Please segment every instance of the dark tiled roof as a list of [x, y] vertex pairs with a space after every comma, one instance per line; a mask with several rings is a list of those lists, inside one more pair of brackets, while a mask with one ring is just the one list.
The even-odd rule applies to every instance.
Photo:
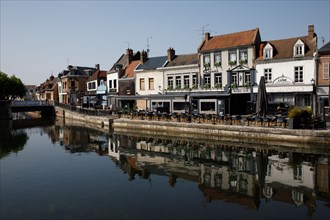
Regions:
[[318, 53], [321, 54], [330, 54], [330, 42], [329, 42], [326, 44], [318, 50]]
[[137, 70], [149, 70], [158, 68], [164, 66], [168, 58], [167, 56], [162, 56], [160, 57], [156, 57], [148, 58], [148, 59], [145, 63], [141, 63], [137, 68]]
[[107, 75], [107, 71], [101, 70], [99, 70], [95, 72], [87, 81], [91, 81], [99, 79], [105, 79], [106, 81]]
[[190, 54], [178, 55], [171, 61], [165, 66], [170, 67], [186, 65], [198, 64], [198, 54], [196, 53], [194, 54]]
[[[273, 58], [271, 59], [279, 59], [292, 58], [294, 55], [294, 46], [296, 42], [300, 39], [305, 45], [305, 56], [313, 56], [313, 54], [315, 50], [315, 41], [307, 36], [301, 36], [303, 37], [298, 37], [286, 39], [276, 40], [264, 42], [265, 47], [267, 43], [271, 44], [273, 48]], [[263, 56], [258, 56], [261, 54], [258, 54], [257, 62], [263, 60]]]
[[210, 39], [206, 41], [204, 40], [200, 48], [200, 51], [206, 51], [219, 49], [223, 49], [235, 47], [242, 46], [252, 45], [256, 43], [256, 39], [260, 37], [259, 28], [254, 29], [245, 31], [221, 35], [210, 37]]
[[113, 66], [110, 70], [109, 72], [115, 72], [116, 70], [116, 65], [119, 64], [123, 66], [124, 69], [127, 64], [127, 59], [128, 61], [127, 56], [126, 54], [122, 54], [121, 56]]

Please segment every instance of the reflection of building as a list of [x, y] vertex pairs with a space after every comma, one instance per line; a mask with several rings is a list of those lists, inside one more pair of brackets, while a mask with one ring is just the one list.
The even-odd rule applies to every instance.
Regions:
[[316, 167], [314, 167], [313, 163], [301, 158], [298, 159], [303, 161], [295, 163], [294, 159], [280, 155], [273, 155], [268, 157], [269, 161], [267, 167], [266, 175], [265, 180], [265, 185], [263, 189], [263, 194], [268, 201], [272, 200], [276, 201], [280, 201], [285, 203], [289, 203], [293, 204], [297, 206], [305, 205], [308, 209], [307, 214], [310, 217], [313, 213], [315, 209], [316, 202], [316, 196], [314, 192], [315, 188], [315, 183]]
[[330, 193], [330, 169], [329, 158], [323, 156], [321, 157], [320, 157], [316, 165], [316, 189], [321, 193]]

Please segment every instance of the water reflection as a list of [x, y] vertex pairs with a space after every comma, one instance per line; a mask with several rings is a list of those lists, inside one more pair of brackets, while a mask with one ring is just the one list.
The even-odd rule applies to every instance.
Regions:
[[164, 137], [137, 136], [117, 133], [108, 134], [95, 130], [77, 126], [57, 125], [46, 129], [53, 141], [59, 141], [66, 150], [74, 155], [87, 152], [95, 152], [102, 156], [108, 156], [127, 176], [129, 181], [134, 181], [137, 177], [151, 181], [154, 175], [167, 176], [169, 187], [175, 187], [179, 179], [195, 182], [197, 187], [208, 201], [220, 200], [226, 203], [237, 204], [248, 209], [256, 210], [260, 208], [261, 200], [265, 200], [267, 203], [278, 202], [306, 208], [306, 216], [311, 218], [316, 208], [316, 200], [324, 200], [327, 206], [330, 206], [329, 173], [329, 153], [315, 153], [305, 152], [302, 148], [300, 153], [295, 152], [272, 149], [259, 146], [254, 148], [230, 143], [216, 144], [212, 142], [201, 142], [182, 139], [168, 139]]

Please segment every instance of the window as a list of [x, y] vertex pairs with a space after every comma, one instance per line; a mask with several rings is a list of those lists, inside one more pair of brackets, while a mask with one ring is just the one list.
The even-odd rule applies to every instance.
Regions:
[[229, 62], [232, 62], [236, 64], [237, 61], [236, 56], [236, 51], [235, 50], [233, 51], [229, 51]]
[[264, 50], [264, 57], [265, 59], [269, 59], [272, 58], [272, 49], [268, 48]]
[[168, 77], [168, 83], [167, 81], [168, 85], [168, 89], [173, 89], [173, 77]]
[[303, 50], [302, 45], [298, 45], [297, 47], [296, 45], [296, 55], [302, 55], [303, 54]]
[[185, 89], [189, 88], [189, 83], [190, 85], [189, 81], [190, 83], [190, 79], [189, 75], [185, 75], [187, 76], [184, 76], [184, 88], [187, 88]]
[[215, 53], [214, 58], [214, 66], [218, 66], [216, 67], [221, 66], [221, 53]]
[[177, 89], [181, 88], [181, 76], [176, 76], [176, 88], [179, 88]]
[[297, 67], [295, 67], [295, 73], [294, 71], [295, 77], [295, 82], [303, 82], [303, 67], [301, 66]]
[[131, 92], [131, 88], [130, 87], [126, 87], [126, 94], [130, 94]]
[[204, 64], [209, 64], [210, 62], [210, 54], [204, 54]]
[[267, 82], [271, 82], [272, 80], [272, 69], [268, 68], [269, 69], [264, 69], [264, 73], [265, 81]]
[[[90, 83], [88, 83], [88, 88], [89, 90], [92, 90], [96, 88], [96, 85], [95, 82], [90, 82]], [[75, 85], [73, 84], [73, 85]], [[74, 82], [74, 81], [73, 81]], [[73, 87], [74, 87], [74, 86]]]
[[193, 86], [195, 86], [196, 87], [198, 83], [197, 79], [197, 75], [195, 73], [192, 77], [192, 82]]
[[201, 102], [201, 111], [215, 111], [215, 102]]
[[113, 87], [116, 88], [117, 86], [117, 80], [115, 78], [113, 81]]
[[205, 74], [204, 77], [204, 86], [207, 85], [209, 85], [209, 87], [211, 83], [211, 79], [210, 74]]
[[109, 87], [111, 90], [112, 86], [112, 80], [109, 80]]
[[149, 90], [154, 90], [154, 78], [149, 78]]
[[217, 84], [220, 85], [222, 84], [222, 73], [216, 73], [215, 76], [215, 87]]
[[324, 63], [323, 66], [323, 79], [329, 79], [329, 63]]
[[246, 74], [245, 72], [244, 81], [244, 85], [246, 86], [250, 86], [251, 80], [251, 73], [247, 72]]
[[210, 65], [210, 54], [204, 54], [204, 67], [205, 69], [209, 69]]
[[140, 90], [145, 90], [145, 82], [144, 78], [142, 79], [141, 77], [140, 82]]
[[243, 49], [239, 51], [239, 56], [240, 64], [243, 65], [241, 64], [246, 64], [248, 59], [247, 49]]
[[237, 73], [233, 73], [232, 76], [232, 86], [234, 83], [237, 87], [238, 83], [238, 77]]

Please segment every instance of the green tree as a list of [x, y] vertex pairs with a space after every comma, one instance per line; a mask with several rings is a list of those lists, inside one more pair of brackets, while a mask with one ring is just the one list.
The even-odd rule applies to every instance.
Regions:
[[21, 98], [25, 96], [26, 90], [25, 86], [24, 85], [19, 78], [15, 77], [14, 75], [10, 77], [6, 76], [8, 75], [0, 71], [0, 100], [12, 100], [17, 98]]

